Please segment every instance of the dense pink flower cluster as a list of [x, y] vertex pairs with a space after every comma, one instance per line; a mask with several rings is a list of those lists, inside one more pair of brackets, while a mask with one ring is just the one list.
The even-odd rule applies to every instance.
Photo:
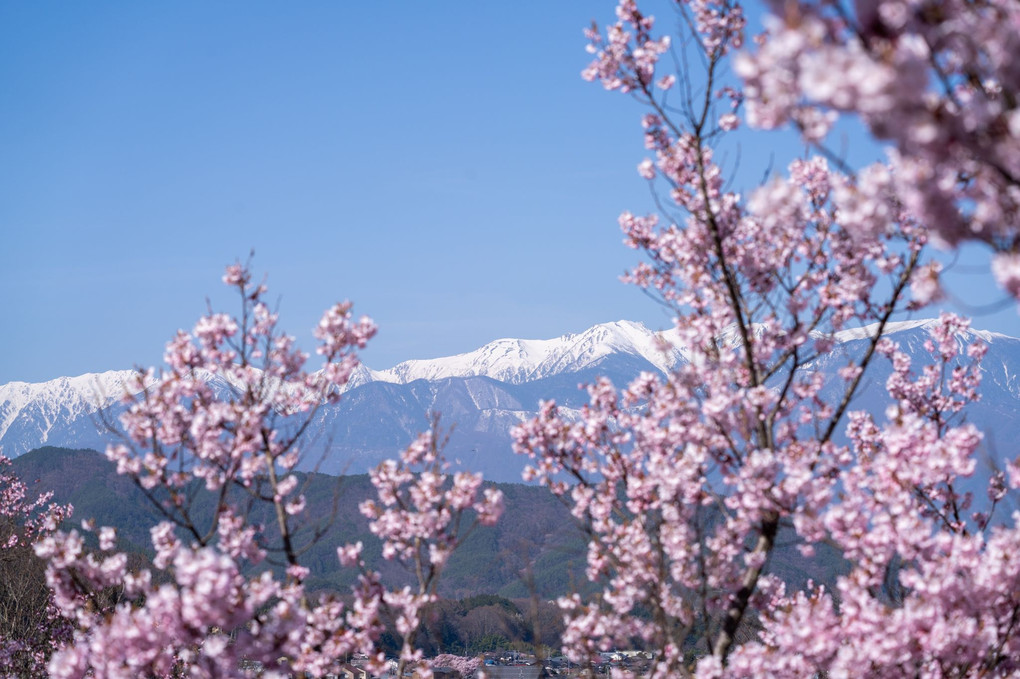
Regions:
[[[479, 476], [458, 473], [448, 485], [440, 448], [430, 432], [394, 461], [383, 464], [372, 477], [381, 498], [363, 509], [375, 518], [371, 528], [383, 541], [386, 556], [408, 561], [419, 578], [419, 590], [388, 591], [360, 558], [361, 545], [338, 546], [340, 564], [360, 569], [360, 578], [345, 601], [334, 595], [311, 596], [303, 586], [309, 570], [299, 562], [303, 550], [322, 535], [308, 515], [295, 468], [302, 453], [303, 434], [312, 415], [322, 404], [336, 401], [357, 363], [356, 353], [376, 331], [369, 319], [353, 320], [349, 302], [328, 309], [315, 331], [324, 365], [313, 373], [304, 370], [307, 356], [295, 348], [293, 339], [277, 331], [277, 318], [264, 303], [265, 286], [253, 283], [247, 267], [229, 266], [223, 281], [237, 290], [242, 306], [238, 317], [211, 313], [200, 319], [191, 333], [180, 332], [167, 346], [165, 372], [138, 371], [135, 395], [126, 396], [123, 442], [109, 447], [107, 455], [143, 489], [166, 519], [152, 530], [153, 568], [130, 572], [125, 555], [116, 551], [116, 531], [105, 526], [98, 530], [99, 553], [85, 549], [84, 532], [95, 532], [94, 525], [46, 536], [36, 544], [36, 553], [48, 562], [47, 576], [57, 608], [75, 623], [73, 638], [53, 652], [48, 668], [52, 677], [208, 677], [249, 676], [258, 666], [261, 676], [324, 675], [353, 653], [366, 653], [377, 668], [385, 661], [375, 643], [387, 619], [394, 619], [405, 642], [405, 659], [414, 658], [413, 643], [421, 607], [432, 600], [442, 565], [468, 529], [465, 513], [472, 512], [476, 522], [491, 523], [500, 515], [499, 492], [482, 489]], [[251, 507], [260, 502], [271, 507], [275, 526], [256, 525], [249, 520]], [[265, 558], [271, 553], [284, 561], [284, 578], [278, 577]], [[215, 511], [196, 511], [196, 496], [205, 492]], [[115, 602], [96, 595], [113, 588], [122, 593]]]
[[0, 549], [9, 549], [32, 543], [36, 540], [53, 532], [74, 511], [71, 506], [52, 503], [52, 492], [47, 492], [37, 495], [29, 494], [26, 484], [10, 470], [11, 461], [0, 453], [0, 517], [6, 520], [11, 520], [11, 530], [6, 532], [0, 545]]
[[[973, 475], [981, 434], [960, 413], [976, 397], [983, 346], [961, 346], [965, 322], [945, 315], [930, 332], [930, 364], [916, 367], [882, 332], [895, 314], [921, 308], [940, 296], [939, 267], [923, 259], [930, 232], [949, 244], [976, 235], [1000, 246], [1016, 230], [1012, 191], [1001, 175], [978, 187], [1017, 143], [1005, 124], [1016, 98], [983, 93], [984, 121], [962, 122], [970, 114], [941, 100], [979, 85], [961, 76], [980, 55], [1002, 84], [1015, 68], [998, 51], [1016, 41], [1014, 11], [991, 3], [963, 7], [996, 43], [949, 64], [952, 41], [926, 46], [913, 27], [936, 8], [928, 3], [876, 3], [879, 14], [901, 7], [904, 25], [863, 33], [838, 3], [785, 3], [752, 52], [739, 53], [743, 16], [734, 4], [681, 3], [690, 32], [674, 42], [699, 50], [705, 74], [663, 74], [652, 19], [623, 1], [605, 40], [589, 33], [595, 59], [583, 76], [636, 95], [649, 109], [641, 121], [651, 156], [638, 170], [662, 189], [660, 214], [619, 218], [627, 243], [647, 256], [626, 278], [652, 291], [676, 311], [675, 327], [687, 359], [664, 378], [647, 374], [621, 389], [602, 379], [589, 387], [590, 402], [578, 417], [545, 402], [538, 417], [515, 430], [515, 448], [533, 460], [527, 473], [566, 499], [589, 533], [587, 576], [602, 587], [598, 598], [569, 597], [561, 601], [568, 623], [563, 643], [576, 661], [592, 660], [597, 652], [637, 643], [658, 651], [652, 676], [1005, 676], [1020, 671], [1018, 519], [990, 517], [1015, 475], [993, 474], [988, 503], [978, 506], [960, 483]], [[836, 112], [857, 112], [882, 136], [900, 143], [891, 161], [852, 172], [822, 154], [807, 156], [745, 196], [729, 190], [713, 149], [734, 124], [725, 103], [746, 104], [750, 123], [771, 127], [793, 120], [813, 143], [822, 140]], [[817, 584], [792, 592], [767, 569], [783, 534], [807, 555], [823, 543], [848, 561], [832, 592]], [[991, 155], [976, 144], [936, 158], [932, 139], [963, 126], [975, 132], [987, 124], [1010, 137]], [[891, 366], [886, 391], [891, 404], [884, 420], [851, 409], [875, 363]], [[953, 171], [931, 179], [972, 233], [962, 236], [929, 214], [937, 194], [907, 195], [927, 191], [916, 175], [925, 164], [930, 172]], [[686, 91], [707, 87], [704, 97], [687, 97], [678, 109], [648, 83], [686, 78]], [[860, 354], [831, 354], [837, 334], [852, 329], [866, 341]], [[981, 190], [1010, 217], [982, 226]], [[946, 93], [929, 92], [929, 75], [943, 68], [950, 76]], [[837, 360], [839, 379], [824, 384], [815, 366]], [[746, 83], [736, 93], [724, 75], [730, 64]], [[1007, 260], [1000, 258], [1000, 280], [1013, 281]], [[1007, 22], [989, 34], [992, 16]]]
[[[899, 199], [943, 241], [952, 245], [968, 239], [990, 243], [1008, 262], [1016, 258], [1020, 225], [1020, 72], [1016, 57], [1020, 50], [1020, 6], [1011, 0], [954, 1], [906, 0], [854, 2], [852, 13], [846, 3], [798, 2], [776, 5], [778, 14], [770, 17], [756, 49], [735, 60], [735, 71], [744, 79], [749, 123], [769, 129], [792, 120], [811, 142], [821, 141], [826, 130], [814, 121], [833, 121], [838, 113], [857, 115], [878, 139], [892, 142], [892, 174]], [[1008, 263], [995, 267], [1001, 282], [1016, 297], [1017, 291]]]
[[894, 363], [887, 387], [894, 401], [882, 423], [861, 412], [850, 415], [850, 448], [842, 451], [846, 464], [838, 480], [825, 489], [830, 499], [811, 513], [794, 516], [800, 534], [833, 541], [852, 564], [851, 572], [840, 578], [835, 593], [819, 589], [785, 595], [780, 586], [763, 612], [760, 643], [742, 645], [730, 655], [729, 673], [738, 676], [760, 675], [765, 667], [773, 676], [802, 676], [819, 671], [849, 676], [869, 667], [869, 673], [885, 676], [1012, 675], [1020, 670], [1020, 638], [1014, 628], [1020, 610], [1017, 514], [1009, 518], [1013, 526], [989, 528], [986, 514], [970, 514], [971, 497], [957, 489], [958, 481], [972, 475], [981, 434], [955, 417], [972, 397], [980, 377], [976, 363], [956, 362], [962, 352], [976, 360], [984, 353], [982, 345], [959, 346], [957, 332], [964, 326], [957, 319], [945, 316], [929, 344], [934, 360], [916, 373], [905, 355], [887, 340], [877, 347]]
[[[0, 564], [19, 564], [23, 570], [37, 567], [24, 559], [25, 552], [34, 542], [47, 538], [72, 513], [72, 506], [51, 503], [52, 493], [48, 492], [33, 497], [25, 483], [10, 470], [11, 461], [0, 453]], [[28, 629], [15, 630], [0, 626], [0, 677], [13, 677], [21, 675], [37, 676], [43, 674], [47, 660], [54, 647], [70, 634], [70, 622], [58, 613], [51, 602], [44, 611], [36, 611], [36, 619], [28, 621]], [[11, 599], [2, 603], [17, 615], [27, 617], [33, 615], [30, 607]], [[5, 572], [7, 577], [17, 576], [22, 574]]]
[[473, 676], [476, 671], [481, 667], [481, 663], [480, 659], [476, 657], [472, 658], [445, 653], [437, 656], [428, 661], [428, 665], [432, 668], [447, 668], [452, 669], [459, 673], [461, 677], [467, 678]]

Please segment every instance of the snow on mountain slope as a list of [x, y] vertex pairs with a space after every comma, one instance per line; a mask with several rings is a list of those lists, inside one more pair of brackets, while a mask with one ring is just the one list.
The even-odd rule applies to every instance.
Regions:
[[[321, 409], [309, 430], [311, 452], [328, 455], [322, 471], [360, 473], [395, 455], [428, 425], [428, 412], [442, 413], [444, 426], [454, 426], [447, 454], [495, 480], [518, 481], [525, 461], [511, 452], [510, 431], [514, 425], [536, 415], [540, 399], [553, 399], [568, 410], [582, 407], [588, 396], [577, 387], [602, 374], [621, 386], [645, 370], [667, 371], [686, 358], [675, 332], [654, 333], [638, 323], [624, 321], [596, 326], [584, 332], [548, 340], [500, 339], [470, 353], [431, 360], [408, 361], [383, 372], [361, 366], [355, 371], [340, 403]], [[100, 406], [108, 418], [115, 419], [130, 371], [118, 371], [31, 384], [21, 383], [0, 384], [0, 451], [12, 458], [43, 445], [103, 449], [110, 440], [110, 433], [97, 423]], [[990, 347], [983, 364], [982, 399], [966, 415], [986, 433], [988, 454], [999, 460], [1020, 436], [1020, 339], [979, 331], [968, 331], [960, 339], [982, 338]], [[844, 331], [836, 336], [836, 348], [803, 368], [832, 375], [850, 359], [861, 356], [875, 327]], [[889, 361], [876, 356], [852, 408], [865, 408], [881, 416], [888, 398], [883, 387], [889, 374]], [[921, 364], [928, 360], [925, 346], [934, 320], [889, 323], [885, 332]], [[206, 376], [214, 389], [231, 390], [220, 375]], [[725, 345], [739, 341], [732, 328], [718, 339]], [[831, 389], [838, 389], [839, 380], [831, 380]], [[755, 327], [755, 335], [768, 330]]]
[[[885, 336], [895, 340], [898, 335], [908, 334], [912, 331], [917, 330], [929, 334], [938, 323], [937, 319], [928, 318], [886, 323], [884, 332]], [[857, 328], [844, 330], [835, 334], [835, 340], [839, 343], [871, 338], [877, 332], [878, 324], [877, 323]], [[987, 343], [1016, 341], [1017, 339], [1004, 334], [971, 328], [965, 335], [965, 339], [981, 339]]]
[[419, 379], [433, 380], [451, 377], [484, 376], [513, 384], [537, 380], [564, 372], [578, 372], [613, 354], [628, 354], [642, 357], [655, 369], [666, 373], [683, 358], [682, 350], [676, 348], [675, 331], [657, 333], [649, 330], [641, 323], [619, 321], [595, 326], [583, 332], [546, 340], [499, 339], [469, 353], [428, 360], [408, 360], [388, 370], [371, 373], [375, 380], [406, 383]]
[[[0, 386], [0, 453], [12, 458], [42, 445], [104, 448], [109, 439], [106, 422], [114, 421], [121, 408], [120, 401], [128, 394], [137, 393], [133, 380], [137, 374], [133, 369], [86, 374], [74, 377], [62, 377], [40, 383], [11, 382]], [[222, 376], [209, 373], [202, 376], [214, 390], [226, 391], [231, 388]]]
[[103, 443], [102, 433], [104, 428], [99, 421], [99, 413], [115, 405], [124, 395], [134, 371], [124, 370], [59, 378], [41, 383], [13, 382], [0, 386], [0, 452], [11, 458], [45, 444], [85, 446], [98, 446]]
[[20, 421], [30, 418], [39, 418], [51, 425], [57, 418], [67, 419], [79, 417], [94, 413], [120, 400], [128, 389], [129, 380], [135, 373], [130, 370], [86, 374], [74, 377], [63, 377], [40, 383], [11, 382], [0, 386], [0, 438], [4, 437]]

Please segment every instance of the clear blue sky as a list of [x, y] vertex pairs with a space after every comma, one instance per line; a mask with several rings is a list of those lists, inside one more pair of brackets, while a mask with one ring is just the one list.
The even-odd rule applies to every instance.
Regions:
[[[206, 298], [229, 310], [219, 279], [223, 266], [254, 251], [256, 270], [266, 273], [286, 328], [310, 347], [310, 329], [326, 306], [346, 297], [380, 324], [380, 334], [363, 356], [371, 367], [467, 351], [498, 337], [550, 337], [625, 317], [663, 328], [669, 320], [653, 302], [616, 279], [638, 256], [622, 246], [615, 219], [621, 210], [651, 210], [648, 188], [634, 169], [643, 156], [637, 104], [579, 79], [587, 60], [581, 29], [592, 20], [612, 18], [612, 2], [530, 2], [245, 3], [11, 2], [0, 4], [0, 280], [4, 296], [0, 381], [30, 381], [159, 362], [165, 340], [204, 311]], [[741, 169], [759, 175], [770, 159], [750, 138], [742, 150]], [[967, 275], [957, 290], [974, 301], [989, 302], [987, 278]], [[976, 325], [1020, 335], [1012, 307]], [[987, 266], [982, 256], [967, 257], [978, 272]]]

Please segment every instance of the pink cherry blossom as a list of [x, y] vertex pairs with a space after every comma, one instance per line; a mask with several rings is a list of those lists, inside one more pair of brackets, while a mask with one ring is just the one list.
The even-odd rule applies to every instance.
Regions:
[[[116, 531], [110, 527], [99, 528], [100, 553], [89, 552], [82, 532], [55, 530], [64, 510], [48, 509], [45, 530], [36, 531], [36, 553], [45, 560], [57, 620], [68, 620], [74, 633], [47, 637], [48, 646], [35, 653], [37, 666], [47, 662], [51, 677], [253, 676], [254, 670], [240, 670], [240, 662], [259, 663], [265, 676], [326, 675], [354, 652], [368, 655], [371, 667], [381, 669], [383, 658], [377, 647], [385, 616], [395, 620], [404, 639], [403, 664], [421, 658], [413, 646], [422, 607], [434, 600], [437, 581], [447, 560], [474, 523], [489, 525], [498, 518], [502, 506], [499, 491], [482, 488], [481, 476], [461, 472], [449, 478], [435, 431], [426, 433], [397, 460], [384, 463], [373, 477], [380, 499], [365, 506], [388, 557], [405, 560], [419, 576], [418, 590], [389, 591], [361, 559], [361, 544], [337, 547], [338, 563], [359, 572], [349, 596], [311, 595], [304, 584], [310, 572], [300, 557], [321, 532], [299, 530], [312, 522], [296, 466], [309, 445], [302, 433], [318, 409], [338, 400], [357, 363], [357, 353], [376, 331], [369, 319], [353, 320], [350, 302], [327, 309], [315, 332], [323, 365], [314, 371], [304, 369], [308, 358], [277, 326], [277, 317], [264, 305], [265, 284], [254, 284], [248, 267], [232, 265], [223, 280], [237, 291], [242, 311], [236, 316], [211, 312], [197, 322], [192, 332], [179, 332], [168, 345], [164, 372], [138, 371], [139, 394], [127, 400], [121, 442], [110, 446], [106, 455], [146, 493], [165, 518], [151, 530], [152, 567], [128, 573], [126, 554], [116, 552]], [[2, 491], [12, 497], [1, 505], [26, 515], [46, 499], [27, 506], [19, 497], [24, 487], [4, 482]], [[270, 527], [251, 522], [252, 503], [266, 503], [276, 523]], [[284, 560], [285, 575], [277, 577], [265, 556], [271, 552]], [[205, 492], [214, 512], [195, 511], [197, 492]], [[116, 600], [100, 596], [115, 587], [123, 594]], [[94, 522], [85, 521], [81, 530], [94, 532]]]
[[[625, 386], [599, 380], [588, 386], [589, 402], [577, 415], [546, 401], [538, 416], [515, 429], [515, 449], [532, 461], [525, 475], [563, 498], [588, 534], [587, 574], [599, 596], [563, 598], [566, 650], [576, 662], [591, 662], [599, 651], [638, 644], [657, 652], [650, 676], [1011, 676], [1017, 665], [1020, 560], [1008, 557], [1020, 535], [1015, 518], [998, 516], [1008, 477], [995, 474], [980, 512], [967, 486], [977, 469], [982, 433], [962, 417], [967, 404], [977, 398], [984, 346], [964, 343], [967, 322], [946, 314], [928, 328], [927, 360], [917, 365], [882, 332], [897, 315], [924, 308], [942, 295], [939, 266], [926, 255], [930, 239], [949, 244], [975, 237], [1001, 249], [995, 275], [1010, 292], [1016, 239], [1015, 144], [1003, 115], [1016, 108], [1016, 63], [1003, 55], [1017, 41], [1016, 9], [1001, 4], [859, 3], [854, 6], [809, 2], [777, 3], [762, 35], [745, 49], [743, 13], [735, 3], [678, 2], [686, 22], [672, 45], [689, 46], [704, 70], [679, 72], [676, 91], [709, 90], [676, 106], [647, 83], [666, 78], [674, 62], [649, 57], [644, 45], [663, 44], [651, 19], [633, 2], [621, 2], [607, 34], [587, 33], [595, 58], [584, 76], [631, 95], [646, 107], [641, 122], [646, 147], [655, 157], [640, 170], [660, 188], [658, 213], [620, 216], [626, 243], [646, 256], [625, 278], [647, 289], [675, 312], [674, 329], [685, 359], [666, 376], [645, 375]], [[730, 189], [715, 153], [740, 107], [751, 126], [796, 125], [813, 151], [743, 194]], [[823, 545], [836, 549], [848, 565], [830, 586], [789, 587], [768, 572], [779, 541], [793, 539], [807, 556]], [[839, 114], [860, 116], [877, 137], [895, 142], [886, 161], [854, 171], [823, 144]], [[862, 384], [883, 370], [889, 406], [883, 418], [856, 410]], [[835, 339], [848, 330], [865, 339], [861, 352], [837, 356]], [[836, 361], [836, 378], [825, 381], [816, 366]], [[1017, 485], [1016, 464], [1006, 460], [1009, 485]]]

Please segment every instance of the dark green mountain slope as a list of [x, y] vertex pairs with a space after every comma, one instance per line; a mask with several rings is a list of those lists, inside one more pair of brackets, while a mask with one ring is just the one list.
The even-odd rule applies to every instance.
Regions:
[[[494, 527], [478, 527], [449, 561], [440, 585], [440, 595], [453, 600], [488, 593], [519, 600], [533, 596], [545, 601], [574, 591], [592, 591], [584, 576], [585, 542], [581, 531], [562, 503], [544, 488], [519, 484], [497, 484], [506, 497], [503, 519]], [[149, 530], [160, 518], [157, 510], [128, 478], [116, 475], [114, 466], [95, 451], [40, 448], [14, 460], [14, 469], [32, 489], [53, 490], [55, 501], [74, 504], [73, 525], [92, 517], [98, 525], [117, 525], [123, 550], [145, 553], [149, 552]], [[339, 545], [362, 541], [368, 566], [381, 572], [386, 582], [397, 585], [409, 582], [411, 577], [398, 565], [381, 558], [381, 543], [370, 533], [367, 522], [357, 506], [374, 493], [367, 474], [337, 477], [324, 474], [302, 474], [309, 515], [329, 527], [322, 539], [310, 546], [303, 559], [312, 571], [311, 587], [345, 589], [355, 580], [357, 573], [339, 566], [335, 550]], [[802, 557], [790, 532], [783, 530], [768, 568], [790, 584], [801, 586], [808, 580], [832, 585], [844, 565], [839, 554], [820, 544], [813, 558]], [[266, 507], [252, 511], [252, 520], [271, 528], [273, 521]], [[196, 504], [198, 516], [211, 516], [211, 505]]]
[[[564, 506], [543, 488], [512, 484], [499, 484], [506, 500], [505, 518], [493, 527], [478, 527], [450, 560], [439, 590], [444, 597], [459, 598], [482, 593], [524, 598], [533, 592], [546, 599], [567, 592], [572, 582], [579, 582], [583, 573], [584, 545], [579, 531]], [[55, 501], [74, 505], [73, 525], [92, 517], [98, 526], [116, 526], [123, 549], [145, 553], [149, 550], [149, 529], [161, 519], [158, 511], [130, 479], [117, 475], [113, 464], [94, 451], [47, 447], [32, 451], [14, 460], [14, 469], [33, 491], [53, 491]], [[362, 540], [369, 566], [381, 571], [387, 581], [398, 584], [409, 580], [409, 575], [396, 565], [381, 558], [381, 543], [370, 533], [367, 522], [357, 506], [374, 493], [368, 475], [334, 476], [323, 474], [301, 474], [310, 516], [330, 525], [324, 537], [309, 548], [303, 559], [313, 572], [312, 587], [343, 588], [352, 583], [357, 573], [340, 568], [335, 551], [339, 545]], [[268, 528], [274, 524], [265, 508], [256, 508], [251, 517]], [[196, 507], [199, 516], [211, 516], [212, 505], [203, 505], [200, 492]]]

